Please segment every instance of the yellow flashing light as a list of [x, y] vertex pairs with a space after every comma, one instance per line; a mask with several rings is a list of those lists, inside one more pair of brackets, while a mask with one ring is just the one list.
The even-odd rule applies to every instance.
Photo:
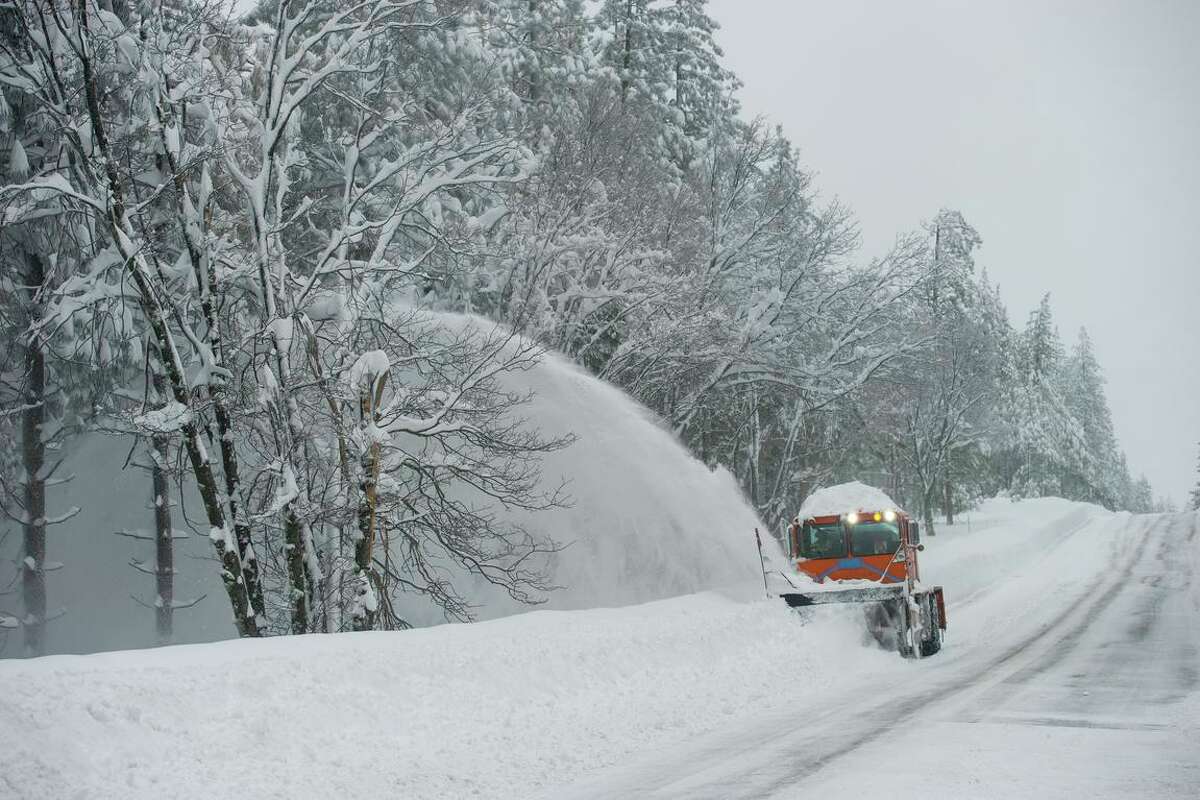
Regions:
[[879, 512], [875, 512], [873, 516], [873, 521], [878, 522], [882, 521], [882, 514]]

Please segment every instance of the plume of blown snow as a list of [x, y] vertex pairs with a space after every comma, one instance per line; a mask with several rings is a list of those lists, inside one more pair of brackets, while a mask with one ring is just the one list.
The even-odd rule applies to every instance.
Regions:
[[[497, 516], [567, 546], [546, 562], [552, 582], [560, 588], [548, 594], [543, 608], [568, 609], [621, 606], [714, 589], [738, 597], [761, 597], [763, 578], [754, 532], [759, 528], [769, 569], [777, 568], [784, 557], [742, 493], [734, 477], [723, 468], [711, 469], [690, 454], [655, 414], [612, 385], [596, 378], [552, 351], [531, 369], [502, 376], [501, 382], [513, 393], [533, 393], [532, 399], [517, 412], [549, 438], [574, 434], [574, 444], [543, 457], [542, 482], [549, 490], [566, 480], [570, 506], [541, 511], [494, 508]], [[469, 595], [478, 605], [478, 618], [492, 618], [531, 609], [480, 580], [472, 580]], [[436, 314], [437, 321], [451, 329], [474, 328], [485, 334], [496, 329], [494, 323], [468, 315]]]

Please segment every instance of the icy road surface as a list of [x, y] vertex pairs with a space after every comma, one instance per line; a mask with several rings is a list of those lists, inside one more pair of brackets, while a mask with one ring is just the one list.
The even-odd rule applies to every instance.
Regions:
[[[1200, 558], [1196, 514], [1061, 518], [1061, 536], [1017, 537], [1010, 547], [1030, 547], [1026, 567], [1006, 576], [1004, 553], [985, 552], [978, 534], [942, 552], [933, 544], [923, 566], [928, 580], [943, 574], [951, 602], [948, 644], [940, 657], [879, 672], [814, 704], [807, 698], [793, 709], [765, 714], [757, 721], [658, 752], [546, 796], [557, 798], [688, 798], [892, 798], [1200, 798]], [[1057, 571], [1062, 579], [1057, 592], [1047, 579]], [[955, 575], [966, 576], [955, 593]]]

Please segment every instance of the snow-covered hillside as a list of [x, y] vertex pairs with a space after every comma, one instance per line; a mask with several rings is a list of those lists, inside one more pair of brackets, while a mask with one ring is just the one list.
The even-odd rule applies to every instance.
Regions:
[[960, 679], [1069, 610], [1157, 518], [1116, 515], [1082, 504], [1045, 498], [1016, 504], [996, 499], [928, 541], [921, 563], [926, 580], [946, 585], [950, 624], [946, 648], [936, 659], [909, 663], [864, 643], [857, 608], [794, 614], [777, 601], [743, 601], [714, 591], [618, 609], [541, 611], [470, 626], [444, 626], [404, 632], [282, 638], [0, 663], [0, 741], [7, 742], [0, 791], [5, 797], [274, 797], [395, 796], [429, 798], [563, 796], [569, 783], [608, 780], [606, 770], [730, 731], [774, 725], [813, 725], [835, 702], [883, 686], [901, 692]]

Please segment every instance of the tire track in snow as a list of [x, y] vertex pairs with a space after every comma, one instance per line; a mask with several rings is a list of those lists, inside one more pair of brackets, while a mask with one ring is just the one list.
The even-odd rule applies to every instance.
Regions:
[[[1001, 673], [1001, 677], [988, 681], [988, 689], [1042, 658], [1065, 638], [1078, 638], [1094, 615], [1113, 601], [1115, 591], [1141, 558], [1154, 521], [1130, 516], [1124, 524], [1139, 527], [1133, 535], [1113, 537], [1113, 557], [1121, 559], [1119, 571], [1105, 570], [1085, 585], [1056, 615], [994, 657], [962, 662], [951, 676], [940, 680], [931, 672], [932, 681], [917, 693], [884, 701], [866, 710], [847, 714], [844, 708], [862, 708], [862, 687], [828, 698], [828, 710], [816, 713], [776, 715], [738, 736], [715, 737], [665, 759], [648, 758], [622, 773], [606, 771], [552, 795], [556, 798], [674, 798], [726, 800], [737, 798], [766, 798], [787, 790], [838, 760], [936, 708], [952, 704], [979, 689], [980, 678]], [[1109, 521], [1090, 517], [1038, 553], [1043, 557], [1086, 528]], [[897, 676], [891, 673], [881, 677], [894, 682]], [[972, 593], [972, 603], [981, 593]], [[784, 759], [792, 762], [780, 768]]]
[[1119, 573], [1103, 572], [1080, 593], [1081, 598], [1093, 596], [1097, 599], [1083, 605], [1071, 603], [1059, 614], [1032, 634], [1005, 649], [999, 657], [988, 661], [954, 680], [940, 684], [889, 708], [887, 719], [879, 719], [874, 729], [866, 732], [849, 747], [832, 751], [775, 780], [761, 792], [751, 795], [727, 795], [731, 797], [770, 797], [812, 775], [835, 761], [893, 731], [896, 726], [909, 722], [919, 714], [928, 715], [932, 709], [960, 701], [960, 695], [977, 690], [979, 677], [1004, 668], [1022, 660], [1041, 642], [1054, 641], [1049, 657], [1053, 662], [1016, 667], [997, 683], [1004, 684], [1019, 672], [1027, 680], [1048, 668], [1065, 656], [1064, 647], [1073, 647], [1093, 620], [1114, 601], [1122, 584], [1145, 554], [1145, 544], [1155, 526], [1151, 521], [1140, 531], [1132, 551], [1128, 543], [1124, 548], [1126, 559]]
[[[1031, 648], [1053, 629], [1060, 626], [1065, 628], [1061, 635], [1056, 636], [1049, 651], [1035, 656], [1029, 663], [1009, 673], [976, 701], [977, 707], [996, 708], [1031, 681], [1064, 661], [1078, 646], [1081, 639], [1095, 621], [1130, 589], [1135, 568], [1151, 558], [1152, 548], [1146, 546], [1156, 533], [1166, 541], [1163, 531], [1171, 527], [1171, 517], [1149, 521], [1136, 541], [1136, 546], [1129, 552], [1132, 542], [1125, 543], [1126, 559], [1119, 571], [1102, 573], [1099, 579], [1083, 595], [1095, 594], [1097, 598], [1082, 606], [1071, 604], [1048, 628], [1026, 640], [1000, 662], [993, 663], [992, 667], [1001, 666]], [[962, 718], [962, 722], [980, 722], [987, 714], [978, 713]]]

